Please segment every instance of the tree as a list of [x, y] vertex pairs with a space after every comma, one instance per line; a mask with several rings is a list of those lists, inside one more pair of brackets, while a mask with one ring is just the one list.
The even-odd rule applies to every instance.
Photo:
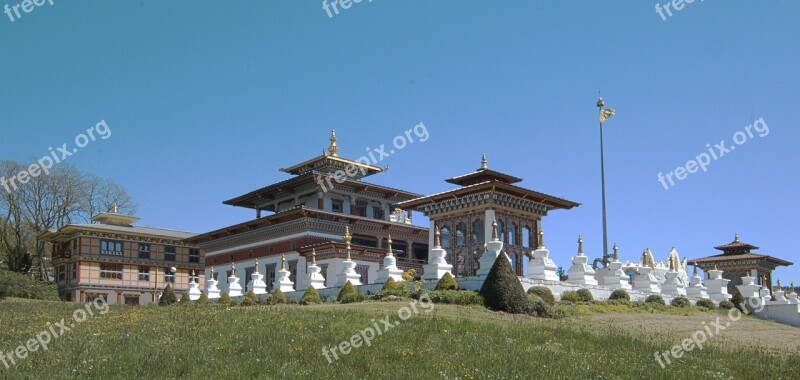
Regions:
[[166, 306], [171, 305], [177, 302], [178, 300], [170, 284], [167, 285], [159, 300], [159, 306]]
[[563, 267], [558, 267], [556, 273], [559, 277], [560, 281], [566, 281], [568, 280], [568, 276], [566, 271], [565, 271]]
[[528, 304], [525, 292], [519, 280], [510, 265], [508, 257], [505, 253], [501, 253], [496, 260], [488, 274], [486, 279], [481, 287], [480, 294], [484, 299], [486, 307], [492, 310], [517, 314], [522, 313], [526, 313]]

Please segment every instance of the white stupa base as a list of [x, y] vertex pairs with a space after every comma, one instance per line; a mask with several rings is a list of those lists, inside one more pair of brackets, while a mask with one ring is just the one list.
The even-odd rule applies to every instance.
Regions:
[[273, 283], [273, 289], [277, 290], [280, 289], [282, 293], [290, 292], [294, 291], [294, 283], [290, 280], [290, 271], [283, 269], [277, 271], [275, 280]]
[[200, 289], [199, 288], [199, 284], [195, 283], [196, 282], [192, 282], [189, 284], [189, 288], [187, 292], [188, 296], [190, 300], [195, 301], [199, 299], [201, 297], [202, 293]]
[[496, 260], [499, 256], [501, 252], [503, 247], [503, 243], [497, 240], [493, 240], [485, 244], [486, 248], [484, 252], [479, 259], [479, 267], [476, 272], [476, 276], [482, 277], [486, 277], [490, 271]]
[[321, 268], [316, 265], [309, 265], [308, 270], [307, 268], [309, 286], [317, 289], [321, 289], [326, 287], [325, 282], [327, 281], [321, 273]]
[[360, 280], [361, 276], [355, 271], [356, 263], [351, 260], [344, 260], [342, 263], [342, 272], [337, 275], [337, 279], [335, 287], [343, 287], [349, 280], [353, 286], [357, 286], [362, 285]]
[[206, 286], [205, 290], [206, 294], [209, 299], [218, 299], [220, 296], [220, 291], [217, 285], [219, 281], [217, 281], [212, 278], [211, 278], [207, 280], [206, 281]]
[[252, 292], [256, 295], [261, 295], [267, 293], [266, 287], [267, 287], [263, 280], [263, 275], [259, 273], [254, 273], [250, 276], [252, 277], [251, 281], [247, 285], [247, 290]]
[[536, 249], [533, 253], [533, 258], [528, 265], [528, 275], [524, 277], [531, 279], [549, 281], [560, 281], [560, 277], [556, 273], [558, 267], [549, 256], [549, 250], [543, 247]]
[[238, 297], [242, 296], [242, 288], [240, 284], [239, 283], [239, 278], [238, 278], [234, 276], [230, 276], [232, 277], [228, 277], [228, 295], [231, 297]]
[[596, 272], [588, 263], [588, 256], [577, 256], [572, 258], [573, 265], [569, 269], [567, 274], [568, 278], [567, 282], [571, 284], [582, 285], [599, 285], [595, 277]]
[[429, 263], [423, 266], [423, 272], [422, 279], [430, 281], [436, 281], [442, 278], [447, 273], [451, 273], [453, 266], [447, 263], [445, 258], [447, 253], [444, 249], [438, 248], [430, 249], [429, 256]]

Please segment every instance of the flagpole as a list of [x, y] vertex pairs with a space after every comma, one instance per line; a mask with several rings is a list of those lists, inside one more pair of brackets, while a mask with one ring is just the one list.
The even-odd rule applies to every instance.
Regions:
[[[601, 117], [600, 120], [600, 137], [601, 159], [601, 174], [602, 196], [602, 207], [603, 229], [603, 263], [606, 267], [608, 263], [608, 249], [607, 226], [606, 196], [605, 180], [604, 157], [603, 130], [603, 122]], [[602, 114], [604, 103], [603, 99], [599, 98], [597, 102], [597, 106], [599, 109], [599, 114]]]

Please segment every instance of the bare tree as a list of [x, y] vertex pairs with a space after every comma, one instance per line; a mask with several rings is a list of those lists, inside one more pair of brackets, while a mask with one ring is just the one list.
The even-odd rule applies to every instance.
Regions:
[[[94, 214], [107, 211], [114, 202], [129, 212], [134, 211], [136, 207], [125, 190], [111, 180], [106, 180], [90, 174], [82, 173], [70, 165], [62, 164], [50, 170], [49, 175], [43, 173], [9, 192], [0, 188], [0, 212], [4, 218], [0, 226], [0, 250], [4, 251], [9, 262], [9, 268], [24, 273], [31, 269], [30, 257], [35, 258], [40, 278], [47, 279], [47, 269], [46, 265], [47, 245], [37, 237], [49, 230], [58, 228], [74, 222], [88, 222]], [[26, 168], [18, 162], [5, 161], [0, 164], [0, 176], [10, 178]]]

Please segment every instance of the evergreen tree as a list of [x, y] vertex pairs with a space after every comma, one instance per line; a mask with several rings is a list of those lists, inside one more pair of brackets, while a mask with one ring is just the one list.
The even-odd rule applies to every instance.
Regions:
[[479, 293], [484, 299], [486, 307], [492, 310], [510, 313], [526, 313], [528, 304], [525, 292], [519, 280], [511, 267], [508, 256], [503, 252], [495, 261]]

